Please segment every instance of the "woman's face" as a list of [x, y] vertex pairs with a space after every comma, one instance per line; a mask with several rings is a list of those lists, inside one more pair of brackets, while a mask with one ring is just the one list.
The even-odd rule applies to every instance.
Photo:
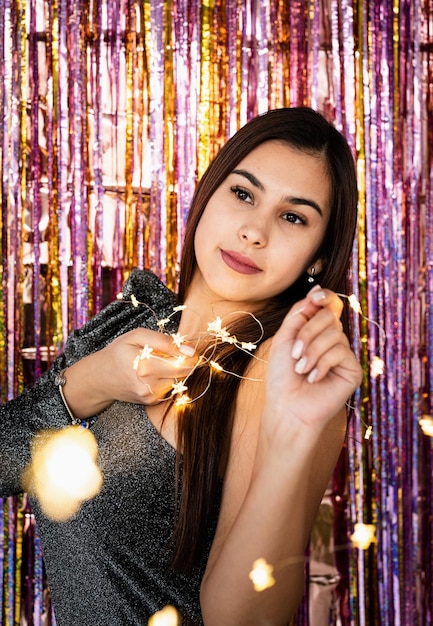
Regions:
[[295, 149], [282, 141], [273, 140], [262, 144], [241, 161], [211, 197], [199, 222], [195, 236], [195, 248], [197, 267], [193, 282], [206, 292], [211, 301], [228, 301], [252, 308], [284, 291], [314, 264], [317, 273], [321, 271], [322, 261], [316, 257], [325, 234], [330, 215], [331, 186], [324, 159]]

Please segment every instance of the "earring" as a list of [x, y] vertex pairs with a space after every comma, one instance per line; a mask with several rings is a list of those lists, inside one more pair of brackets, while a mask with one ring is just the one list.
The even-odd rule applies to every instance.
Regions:
[[315, 283], [315, 268], [314, 265], [311, 269], [311, 274], [309, 274], [307, 279], [308, 283], [312, 284]]

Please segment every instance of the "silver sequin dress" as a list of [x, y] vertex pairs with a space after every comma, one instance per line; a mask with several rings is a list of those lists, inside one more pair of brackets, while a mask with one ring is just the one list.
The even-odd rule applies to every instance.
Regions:
[[[92, 427], [99, 446], [99, 461], [104, 477], [103, 489], [95, 498], [83, 504], [79, 512], [68, 522], [56, 523], [46, 518], [36, 502], [32, 502], [40, 538], [58, 626], [145, 626], [150, 616], [168, 604], [175, 606], [180, 612], [185, 626], [202, 624], [199, 600], [199, 591], [218, 517], [220, 498], [215, 504], [215, 512], [199, 562], [189, 576], [169, 568], [170, 555], [167, 547], [173, 528], [175, 512], [175, 450], [162, 438], [148, 419], [143, 406], [117, 402], [99, 416]], [[69, 337], [65, 351], [33, 387], [0, 408], [0, 492], [4, 497], [21, 491], [21, 475], [29, 460], [29, 444], [34, 434], [44, 428], [62, 428], [71, 422], [54, 381], [56, 373], [86, 355], [103, 347], [118, 335], [140, 326], [157, 330], [156, 321], [170, 314], [175, 303], [174, 295], [151, 273], [135, 270], [125, 284], [123, 301], [115, 301]], [[127, 300], [132, 295], [149, 306], [133, 307]], [[174, 319], [169, 332], [175, 331], [177, 323]]]

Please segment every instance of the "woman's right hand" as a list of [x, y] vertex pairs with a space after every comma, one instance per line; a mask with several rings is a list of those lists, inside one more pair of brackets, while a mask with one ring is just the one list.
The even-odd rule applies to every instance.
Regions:
[[172, 336], [142, 328], [138, 328], [121, 335], [103, 349], [84, 358], [68, 368], [65, 373], [66, 383], [63, 389], [64, 394], [72, 413], [80, 420], [100, 412], [116, 400], [148, 405], [159, 403], [173, 387], [175, 383], [184, 379], [192, 370], [197, 362], [193, 347], [185, 343], [176, 344]]

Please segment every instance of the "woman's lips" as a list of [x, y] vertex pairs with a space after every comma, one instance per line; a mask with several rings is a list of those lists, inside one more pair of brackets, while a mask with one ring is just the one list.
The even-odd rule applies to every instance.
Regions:
[[221, 255], [225, 263], [233, 270], [243, 274], [256, 274], [262, 271], [253, 261], [242, 255], [233, 251], [221, 250]]

